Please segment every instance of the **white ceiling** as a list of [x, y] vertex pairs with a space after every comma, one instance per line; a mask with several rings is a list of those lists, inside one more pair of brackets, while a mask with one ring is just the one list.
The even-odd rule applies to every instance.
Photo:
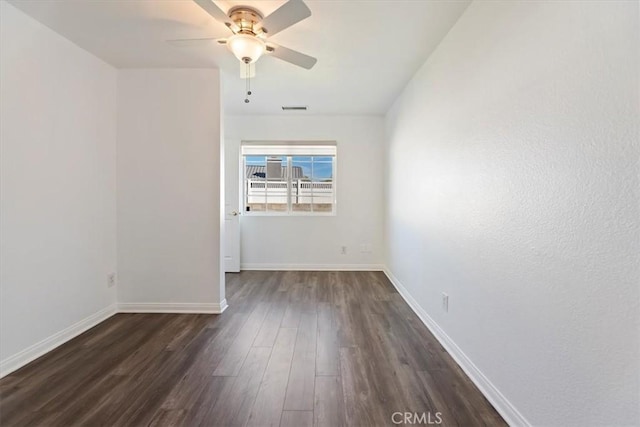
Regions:
[[[245, 81], [239, 78], [239, 63], [225, 47], [215, 43], [197, 47], [176, 47], [166, 43], [167, 39], [214, 37], [226, 37], [231, 34], [225, 26], [217, 22], [191, 0], [9, 0], [12, 4], [83, 48], [118, 68], [191, 67], [219, 67], [223, 76], [223, 100], [227, 114], [282, 114], [281, 105], [309, 105], [309, 114], [384, 114], [400, 91], [441, 40], [469, 4], [471, 0], [389, 0], [306, 0], [313, 16], [273, 36], [271, 41], [318, 58], [318, 62], [312, 70], [305, 70], [271, 57], [263, 57], [256, 64], [256, 77], [252, 81], [252, 103], [244, 104]], [[224, 10], [240, 4], [254, 6], [267, 15], [283, 4], [284, 0], [248, 0], [244, 1], [215, 1]]]

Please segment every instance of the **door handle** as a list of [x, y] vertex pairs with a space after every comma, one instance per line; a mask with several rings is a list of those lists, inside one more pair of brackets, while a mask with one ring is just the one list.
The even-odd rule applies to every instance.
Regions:
[[231, 214], [232, 216], [236, 216], [240, 215], [240, 212], [236, 211], [232, 211]]

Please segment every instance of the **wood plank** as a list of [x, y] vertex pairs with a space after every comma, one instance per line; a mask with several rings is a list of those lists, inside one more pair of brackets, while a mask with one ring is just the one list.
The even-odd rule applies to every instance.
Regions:
[[261, 327], [269, 308], [269, 304], [265, 303], [259, 303], [253, 311], [231, 345], [223, 358], [213, 373], [214, 376], [236, 376], [238, 373]]
[[197, 371], [204, 375], [211, 376], [221, 361], [222, 361], [231, 345], [236, 338], [240, 330], [247, 320], [245, 314], [241, 313], [225, 313], [226, 319], [223, 325], [217, 322], [215, 327], [209, 328], [215, 332], [212, 336], [212, 338], [208, 345], [203, 349], [194, 361], [194, 365], [192, 369]]
[[319, 277], [317, 272], [305, 272], [302, 278], [303, 283], [302, 286], [300, 301], [300, 308], [301, 312], [316, 312], [317, 306], [317, 290]]
[[340, 363], [346, 422], [347, 425], [365, 425], [372, 426], [389, 424], [391, 414], [386, 414], [381, 405], [383, 402], [378, 397], [369, 381], [369, 377], [362, 352], [359, 348], [356, 347], [340, 348]]
[[284, 316], [286, 304], [286, 294], [282, 293], [283, 295], [278, 300], [273, 302], [271, 308], [264, 321], [253, 343], [253, 347], [272, 347], [274, 344]]
[[256, 398], [263, 376], [271, 354], [271, 348], [265, 347], [255, 347], [250, 350], [238, 376], [234, 380], [232, 386], [216, 404], [213, 408], [213, 414], [219, 414], [216, 421], [219, 425], [232, 426], [240, 426], [245, 425]]
[[216, 406], [217, 401], [224, 396], [234, 380], [234, 377], [223, 377], [207, 376], [204, 380], [204, 386], [201, 392], [193, 403], [190, 408], [182, 419], [177, 420], [176, 425], [186, 426], [211, 426], [216, 424], [220, 414], [214, 413], [211, 409]]
[[281, 328], [296, 328], [298, 327], [302, 310], [302, 304], [301, 302], [304, 285], [296, 281], [291, 284], [291, 289], [288, 293], [289, 298], [281, 324]]
[[282, 413], [286, 390], [296, 341], [297, 329], [291, 328], [281, 328], [277, 338], [267, 367], [253, 407], [249, 417], [247, 425], [258, 426], [279, 426]]
[[317, 315], [315, 311], [306, 311], [301, 314], [301, 318], [297, 334], [295, 347], [291, 370], [289, 376], [284, 409], [297, 411], [306, 410], [313, 410], [314, 402], [315, 369], [316, 353], [317, 327]]
[[315, 386], [314, 415], [314, 425], [324, 427], [339, 427], [345, 425], [344, 403], [343, 398], [342, 386], [340, 377], [336, 376], [321, 376], [316, 377]]
[[323, 376], [321, 375], [334, 376], [339, 375], [338, 333], [338, 330], [335, 324], [333, 314], [333, 309], [329, 303], [318, 303], [318, 310], [317, 348], [316, 363], [316, 375]]
[[280, 427], [313, 427], [313, 411], [283, 411]]

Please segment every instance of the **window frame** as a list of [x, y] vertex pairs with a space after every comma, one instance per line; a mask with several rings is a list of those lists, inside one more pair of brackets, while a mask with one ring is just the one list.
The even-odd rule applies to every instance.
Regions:
[[[241, 147], [239, 155], [239, 160], [241, 173], [240, 177], [242, 208], [243, 216], [260, 217], [287, 217], [291, 216], [308, 217], [337, 216], [337, 165], [338, 157], [336, 141], [241, 141]], [[246, 173], [247, 163], [246, 158], [253, 156], [264, 156], [266, 160], [269, 156], [281, 157], [285, 159], [288, 173], [287, 184], [287, 211], [261, 211], [247, 210], [248, 202], [247, 178]], [[296, 157], [331, 157], [332, 173], [332, 208], [331, 212], [313, 211], [297, 211], [293, 209], [293, 160]], [[333, 150], [332, 154], [313, 152], [319, 150]], [[246, 154], [243, 147], [251, 147], [251, 154]], [[261, 146], [268, 153], [258, 154]], [[265, 197], [265, 209], [269, 202]], [[311, 209], [313, 209], [313, 203], [311, 203]], [[267, 181], [265, 176], [265, 186]]]

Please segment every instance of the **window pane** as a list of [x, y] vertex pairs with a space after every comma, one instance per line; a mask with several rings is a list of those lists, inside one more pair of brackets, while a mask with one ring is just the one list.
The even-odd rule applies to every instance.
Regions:
[[333, 211], [334, 194], [333, 179], [333, 162], [331, 157], [314, 157], [312, 165], [312, 212], [323, 212], [325, 213]]
[[286, 157], [278, 156], [270, 156], [266, 158], [266, 179], [276, 181], [281, 181], [285, 179], [285, 175], [284, 171], [287, 166], [287, 161]]
[[250, 204], [247, 204], [247, 212], [265, 212], [266, 210], [266, 204], [264, 203], [258, 203], [254, 202]]
[[315, 212], [329, 213], [333, 212], [333, 204], [331, 203], [313, 203], [312, 208], [314, 213]]
[[248, 164], [259, 164], [264, 165], [265, 160], [265, 156], [245, 156], [245, 163]]
[[310, 179], [312, 172], [312, 157], [307, 157], [293, 156], [292, 159], [292, 179], [296, 180], [299, 179]]
[[313, 181], [328, 182], [332, 181], [333, 173], [333, 162], [326, 162], [316, 160], [319, 158], [314, 158], [312, 168], [312, 174]]
[[321, 156], [317, 156], [313, 158], [315, 162], [327, 162], [331, 163], [333, 162], [333, 158], [329, 156], [325, 156], [319, 157]]
[[262, 212], [266, 211], [266, 188], [265, 184], [266, 170], [266, 156], [245, 156], [245, 204], [247, 212]]
[[311, 212], [311, 205], [312, 201], [311, 196], [311, 191], [310, 178], [312, 174], [312, 157], [302, 156], [292, 156], [292, 211], [297, 212]]
[[268, 179], [267, 184], [267, 211], [278, 212], [284, 212], [288, 211], [288, 183], [284, 178], [277, 179], [276, 177]]
[[309, 163], [312, 161], [312, 157], [310, 156], [293, 156], [292, 159], [294, 161], [301, 162], [305, 162]]
[[281, 156], [269, 156], [266, 160], [266, 183], [267, 189], [266, 193], [267, 207], [267, 212], [288, 212], [288, 184], [286, 176], [287, 162], [287, 157]]
[[246, 185], [245, 190], [246, 198], [245, 205], [248, 209], [247, 212], [286, 212], [288, 209], [288, 186], [285, 171], [287, 167], [287, 158], [283, 156], [245, 156], [245, 177]]
[[292, 204], [292, 211], [295, 212], [311, 212], [311, 203], [294, 203], [296, 204]]

